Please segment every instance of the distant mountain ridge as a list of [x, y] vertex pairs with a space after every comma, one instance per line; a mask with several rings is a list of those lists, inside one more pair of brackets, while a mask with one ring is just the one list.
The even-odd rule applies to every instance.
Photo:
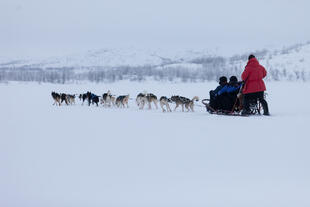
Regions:
[[203, 51], [198, 52], [196, 51], [184, 51], [175, 53], [162, 51], [155, 51], [136, 49], [128, 48], [130, 49], [109, 49], [93, 50], [78, 54], [68, 56], [47, 58], [46, 59], [12, 60], [8, 61], [0, 58], [0, 67], [6, 66], [9, 67], [29, 67], [52, 68], [73, 67], [78, 68], [101, 67], [109, 67], [130, 66], [134, 67], [138, 66], [153, 65], [159, 65], [180, 62], [186, 62], [192, 59], [206, 55], [209, 52]]

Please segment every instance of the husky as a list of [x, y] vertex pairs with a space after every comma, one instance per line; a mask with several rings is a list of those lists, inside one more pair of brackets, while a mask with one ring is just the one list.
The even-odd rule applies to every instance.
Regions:
[[93, 105], [95, 102], [96, 106], [98, 106], [99, 101], [99, 97], [101, 96], [98, 96], [90, 92], [87, 92], [88, 105], [90, 106], [91, 102]]
[[61, 105], [60, 100], [61, 102], [61, 98], [60, 94], [53, 91], [52, 93], [51, 91], [51, 95], [54, 101], [53, 105], [57, 104], [56, 105], [58, 104], [60, 106]]
[[68, 97], [67, 94], [63, 93], [60, 94], [61, 103], [63, 103], [64, 100], [67, 106], [69, 103]]
[[67, 98], [69, 102], [71, 105], [74, 104], [75, 104], [75, 99], [76, 95], [75, 94], [73, 95], [67, 94]]
[[160, 99], [160, 105], [164, 113], [165, 112], [167, 111], [165, 110], [164, 107], [165, 105], [168, 112], [172, 112], [171, 111], [169, 104], [170, 103], [172, 102], [171, 99], [166, 97], [167, 96], [162, 96]]
[[128, 102], [129, 98], [129, 93], [128, 95], [124, 95], [120, 96], [117, 97], [115, 103], [117, 107], [122, 107], [124, 108], [126, 104], [127, 108], [129, 108]]
[[153, 95], [155, 94], [149, 93], [146, 97], [149, 105], [149, 109], [151, 109], [151, 103], [153, 102], [156, 108], [157, 109], [158, 109], [157, 102], [158, 104], [157, 96]]
[[108, 90], [108, 92], [103, 94], [101, 100], [101, 105], [102, 103], [105, 107], [109, 106], [107, 107], [111, 107], [111, 104], [113, 104], [112, 100], [112, 96], [110, 92], [110, 90]]
[[185, 97], [179, 96], [172, 96], [171, 99], [172, 102], [175, 102], [176, 106], [174, 110], [175, 112], [177, 108], [180, 104], [182, 107], [182, 112], [184, 112], [184, 105], [187, 110], [188, 111], [192, 110], [190, 111], [194, 112], [194, 101], [199, 101], [199, 97], [198, 96], [194, 96], [193, 99], [189, 100], [191, 99]]
[[84, 103], [84, 102], [87, 98], [87, 93], [83, 93], [85, 94], [80, 94], [79, 97], [80, 101], [82, 101], [82, 106]]
[[150, 94], [143, 93], [139, 93], [137, 96], [136, 100], [137, 106], [138, 104], [139, 109], [143, 109], [145, 104], [148, 103], [149, 109], [151, 109], [151, 103], [153, 102], [156, 108], [157, 109], [158, 109], [157, 102], [158, 104], [157, 96], [153, 95], [155, 94], [149, 93]]
[[197, 101], [195, 102], [199, 101], [199, 97], [198, 96], [194, 96], [189, 102], [185, 103], [185, 107], [188, 111], [192, 110], [190, 111], [194, 112], [194, 101]]
[[145, 96], [146, 98], [146, 93], [139, 93], [136, 98], [136, 103], [139, 108], [140, 108], [144, 101], [146, 101]]

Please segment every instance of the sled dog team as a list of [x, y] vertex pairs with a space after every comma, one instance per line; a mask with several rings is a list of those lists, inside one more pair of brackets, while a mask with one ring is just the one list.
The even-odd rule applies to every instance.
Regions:
[[[175, 103], [174, 112], [180, 105], [184, 113], [184, 108], [188, 111], [194, 112], [194, 102], [199, 101], [199, 97], [195, 96], [191, 99], [182, 96], [174, 95], [170, 98], [163, 96], [158, 100], [157, 96], [151, 93], [139, 93], [136, 98], [136, 103], [139, 109], [143, 110], [146, 104], [150, 110], [152, 103], [154, 104], [156, 109], [158, 109], [158, 101], [163, 112], [172, 112], [170, 105], [171, 103]], [[111, 94], [110, 90], [109, 90], [101, 96], [99, 96], [94, 94], [89, 91], [85, 93], [78, 96], [83, 105], [86, 100], [88, 105], [95, 104], [99, 107], [99, 103], [106, 107], [117, 106], [115, 107], [122, 108], [129, 107], [129, 94], [125, 95], [121, 95], [117, 97]], [[64, 101], [66, 105], [72, 104], [70, 105], [75, 104], [75, 99], [76, 95], [73, 95], [61, 93], [57, 93], [53, 91], [51, 94], [54, 101], [53, 105], [57, 105], [60, 106]]]

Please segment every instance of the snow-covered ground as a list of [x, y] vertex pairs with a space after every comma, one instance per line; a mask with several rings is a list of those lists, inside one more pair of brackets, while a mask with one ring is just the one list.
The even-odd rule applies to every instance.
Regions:
[[[216, 87], [216, 83], [195, 83], [179, 84], [154, 82], [150, 83], [119, 82], [111, 84], [94, 84], [64, 85], [25, 83], [0, 84], [0, 204], [4, 207], [27, 207], [130, 206], [134, 207], [159, 206], [171, 206], [278, 207], [290, 206], [306, 207], [310, 206], [310, 155], [309, 124], [310, 120], [309, 93], [310, 83], [276, 82], [267, 83], [269, 108], [272, 116], [238, 117], [219, 116], [206, 113], [204, 108], [196, 105], [194, 113], [183, 113], [179, 111], [171, 113], [163, 113], [159, 110], [138, 110], [134, 100], [136, 95], [144, 90], [154, 93], [158, 96], [164, 95], [169, 96], [176, 94], [191, 97], [197, 95], [201, 98], [207, 98], [208, 91]], [[116, 95], [131, 94], [130, 108], [120, 109], [81, 105], [79, 101], [73, 106], [54, 106], [49, 92], [81, 93], [89, 90], [100, 95], [109, 89]]]

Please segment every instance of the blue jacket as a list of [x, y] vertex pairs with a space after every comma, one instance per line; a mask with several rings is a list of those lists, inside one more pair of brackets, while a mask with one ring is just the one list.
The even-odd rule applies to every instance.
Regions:
[[224, 93], [230, 93], [235, 92], [242, 86], [240, 85], [232, 85], [229, 84], [225, 85], [222, 89], [217, 92], [217, 95], [220, 95]]
[[98, 96], [94, 94], [91, 94], [91, 99], [92, 99]]
[[[223, 85], [218, 86], [215, 90], [212, 90], [210, 92], [213, 96], [216, 96], [219, 91], [221, 90], [224, 86]], [[226, 85], [225, 86], [226, 86]]]

